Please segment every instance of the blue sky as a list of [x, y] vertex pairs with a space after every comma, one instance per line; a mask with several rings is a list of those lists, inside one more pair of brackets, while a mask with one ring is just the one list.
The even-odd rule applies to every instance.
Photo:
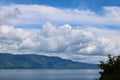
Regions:
[[110, 54], [113, 55], [119, 55], [120, 51], [120, 1], [118, 0], [64, 0], [12, 0], [1, 0], [0, 3], [0, 52], [5, 53], [23, 54], [27, 54], [34, 53], [42, 55], [54, 56], [58, 56], [62, 58], [91, 63], [97, 63], [101, 60], [106, 60], [106, 55]]
[[85, 6], [85, 8], [89, 8], [94, 9], [94, 8], [98, 9], [104, 6], [120, 6], [120, 1], [118, 0], [113, 1], [115, 0], [66, 0], [68, 1], [64, 0], [23, 0], [25, 1], [17, 0], [1, 0], [1, 3], [8, 4], [12, 3], [21, 4], [39, 4], [51, 6], [57, 7], [68, 8], [77, 8], [82, 7], [79, 5]]

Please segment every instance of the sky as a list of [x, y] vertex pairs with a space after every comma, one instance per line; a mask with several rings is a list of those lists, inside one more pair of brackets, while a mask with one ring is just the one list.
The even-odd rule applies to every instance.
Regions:
[[111, 54], [111, 55], [115, 56], [120, 55], [120, 5], [120, 1], [118, 0], [65, 0], [0, 0], [0, 52], [3, 53], [24, 54], [35, 54], [51, 56], [56, 56], [60, 57], [64, 59], [68, 59], [76, 61], [91, 63], [99, 63], [99, 61], [104, 61], [107, 59], [107, 55]]

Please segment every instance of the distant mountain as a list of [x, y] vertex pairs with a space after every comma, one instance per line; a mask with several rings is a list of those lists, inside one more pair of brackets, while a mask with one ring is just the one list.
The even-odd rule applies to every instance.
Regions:
[[0, 53], [0, 69], [93, 69], [100, 68], [95, 64], [91, 64], [80, 62], [75, 62], [70, 60], [62, 59], [58, 57], [50, 57], [41, 55], [31, 54], [25, 54], [17, 55], [2, 53]]

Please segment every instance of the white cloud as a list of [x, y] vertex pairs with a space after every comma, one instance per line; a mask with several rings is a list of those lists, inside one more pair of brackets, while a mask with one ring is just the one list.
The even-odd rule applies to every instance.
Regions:
[[4, 6], [9, 9], [10, 8], [18, 8], [16, 9], [20, 11], [20, 13], [21, 13], [17, 19], [12, 20], [12, 23], [15, 24], [21, 25], [26, 24], [43, 24], [47, 22], [49, 22], [57, 24], [67, 24], [65, 23], [72, 24], [81, 24], [90, 25], [88, 24], [97, 25], [102, 25], [119, 26], [120, 24], [120, 7], [103, 7], [103, 10], [100, 12], [104, 14], [97, 14], [96, 12], [92, 11], [91, 11], [88, 9], [84, 10], [74, 9], [62, 9], [49, 6], [41, 5], [21, 5], [15, 4], [17, 5]]
[[88, 26], [87, 25], [85, 29], [87, 29], [91, 31], [96, 34], [96, 36], [100, 37], [104, 37], [103, 36], [107, 38], [111, 38], [109, 39], [113, 42], [115, 42], [119, 43], [120, 41], [120, 36], [119, 38], [120, 33], [119, 29], [117, 30], [108, 29], [104, 28], [98, 28], [91, 26], [90, 27]]
[[11, 20], [17, 17], [19, 13], [19, 12], [18, 8], [14, 7], [4, 6], [0, 6], [0, 25], [3, 24], [10, 24]]
[[[120, 44], [114, 41], [114, 42], [109, 38], [105, 38], [103, 35], [102, 37], [98, 36], [97, 35], [95, 32], [90, 29], [86, 28], [80, 29], [82, 28], [76, 28], [71, 26], [67, 24], [62, 26], [55, 26], [49, 23], [47, 23], [40, 29], [33, 30], [28, 30], [20, 28], [16, 28], [11, 26], [3, 25], [5, 26], [0, 26], [0, 52], [17, 53], [24, 53], [22, 54], [29, 53], [34, 53], [47, 55], [52, 56], [59, 56], [61, 57], [70, 59], [80, 61], [87, 61], [87, 57], [91, 57], [91, 63], [96, 57], [94, 56], [102, 56], [99, 60], [105, 56], [109, 54], [115, 55], [119, 55], [120, 51]], [[80, 56], [84, 56], [83, 60], [81, 60], [82, 57]]]
[[113, 6], [111, 7], [104, 7], [105, 13], [106, 11], [106, 16], [111, 17], [116, 17], [114, 18], [120, 17], [120, 14], [117, 13], [120, 13], [120, 7], [117, 7]]
[[[104, 14], [100, 15], [92, 11], [88, 10], [67, 9], [61, 9], [53, 7], [40, 5], [12, 5], [8, 6], [2, 6], [0, 10], [0, 52], [4, 52], [13, 53], [17, 54], [22, 53], [22, 54], [29, 53], [29, 54], [34, 53], [52, 56], [59, 56], [63, 58], [70, 59], [77, 61], [90, 62], [97, 62], [102, 59], [106, 60], [106, 55], [110, 54], [115, 55], [119, 55], [120, 51], [120, 43], [119, 45], [120, 39], [119, 34], [120, 34], [119, 30], [111, 30], [103, 28], [97, 28], [89, 26], [84, 28], [74, 27], [68, 24], [66, 24], [62, 26], [55, 26], [49, 23], [46, 23], [47, 22], [60, 23], [65, 24], [63, 23], [78, 24], [90, 24], [111, 25], [115, 25], [115, 26], [120, 24], [119, 19], [120, 8], [118, 7], [104, 7]], [[41, 24], [45, 23], [47, 24], [44, 24], [42, 28], [33, 30], [34, 29], [29, 29], [17, 28], [7, 25], [11, 23], [11, 22], [14, 24], [18, 24], [22, 25], [27, 24]], [[100, 59], [95, 59], [98, 58]]]
[[104, 16], [108, 19], [107, 20], [106, 23], [107, 21], [109, 25], [118, 25], [119, 27], [120, 23], [119, 25], [120, 21], [119, 23], [120, 19], [120, 7], [113, 6], [111, 7], [105, 7], [103, 8], [105, 12]]

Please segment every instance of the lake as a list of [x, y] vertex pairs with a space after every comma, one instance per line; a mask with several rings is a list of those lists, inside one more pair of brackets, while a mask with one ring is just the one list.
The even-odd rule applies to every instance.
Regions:
[[99, 77], [99, 71], [101, 70], [97, 69], [4, 69], [0, 70], [0, 80], [93, 80]]

